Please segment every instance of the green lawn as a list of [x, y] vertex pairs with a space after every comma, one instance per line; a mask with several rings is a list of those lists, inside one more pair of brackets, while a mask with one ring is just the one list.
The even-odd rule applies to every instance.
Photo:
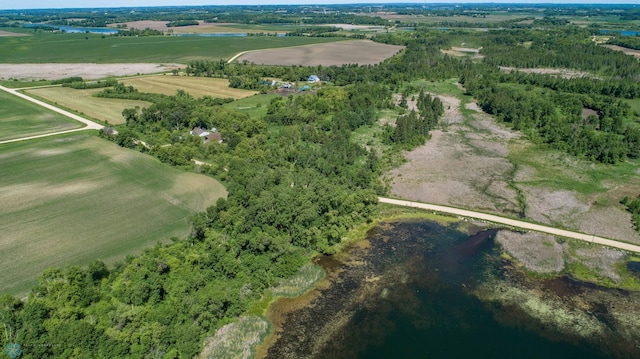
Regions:
[[126, 149], [87, 133], [79, 133], [36, 140], [0, 145], [0, 219], [0, 293], [25, 294], [34, 284], [39, 273], [48, 268], [70, 264], [84, 265], [96, 259], [112, 264], [159, 242], [168, 242], [172, 236], [183, 238], [190, 232], [189, 218], [196, 211], [202, 211], [226, 194], [224, 187], [212, 178], [171, 168], [150, 156]]
[[73, 120], [37, 105], [0, 90], [0, 141], [4, 140], [60, 131], [82, 127], [81, 123]]
[[248, 114], [253, 118], [260, 118], [264, 117], [267, 113], [268, 106], [270, 102], [273, 98], [282, 97], [277, 94], [255, 94], [257, 95], [250, 96], [243, 99], [240, 99], [224, 105], [224, 107]]
[[240, 52], [248, 50], [274, 48], [331, 42], [345, 40], [341, 38], [280, 37], [237, 37], [173, 36], [125, 37], [105, 36], [94, 34], [36, 34], [28, 37], [0, 37], [0, 63], [115, 63], [138, 62], [165, 63], [185, 63], [197, 59], [227, 59]]

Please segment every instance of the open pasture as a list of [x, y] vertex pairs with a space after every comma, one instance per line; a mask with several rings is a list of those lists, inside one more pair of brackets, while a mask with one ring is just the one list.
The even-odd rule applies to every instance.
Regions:
[[38, 34], [25, 37], [0, 37], [0, 63], [7, 63], [171, 63], [187, 63], [193, 60], [202, 59], [214, 60], [219, 59], [227, 59], [242, 51], [305, 45], [340, 41], [343, 38], [279, 37], [219, 37], [193, 36], [187, 37], [171, 36], [122, 37], [93, 34], [53, 33]]
[[103, 122], [110, 124], [121, 124], [125, 122], [121, 112], [125, 109], [138, 107], [143, 108], [150, 106], [150, 103], [143, 101], [94, 97], [92, 96], [103, 89], [85, 89], [81, 90], [64, 87], [49, 87], [29, 90], [26, 93], [34, 95], [67, 108], [86, 115]]
[[247, 61], [258, 64], [273, 65], [283, 65], [288, 66], [292, 65], [315, 66], [321, 65], [325, 66], [349, 64], [370, 65], [377, 64], [401, 51], [404, 47], [377, 43], [367, 40], [351, 40], [334, 43], [300, 46], [283, 49], [274, 49], [254, 51], [244, 54], [237, 59], [238, 62]]
[[0, 293], [24, 294], [35, 282], [37, 275], [47, 268], [72, 264], [84, 265], [99, 258], [109, 264], [140, 252], [145, 248], [159, 242], [168, 242], [172, 235], [183, 239], [190, 231], [189, 217], [196, 211], [201, 211], [227, 194], [224, 187], [212, 178], [194, 173], [186, 173], [163, 164], [153, 157], [120, 147], [90, 134], [82, 133], [9, 144], [0, 146], [0, 166], [3, 170], [0, 179], [0, 282]]
[[127, 86], [132, 86], [141, 92], [158, 93], [168, 95], [175, 95], [177, 91], [181, 89], [195, 97], [210, 96], [214, 98], [231, 98], [238, 99], [250, 96], [256, 93], [255, 91], [231, 88], [229, 86], [229, 81], [225, 79], [215, 78], [161, 75], [157, 76], [153, 76], [130, 78], [119, 81]]
[[78, 122], [56, 113], [43, 108], [37, 105], [0, 90], [0, 140], [5, 140], [61, 131], [82, 127], [82, 124]]

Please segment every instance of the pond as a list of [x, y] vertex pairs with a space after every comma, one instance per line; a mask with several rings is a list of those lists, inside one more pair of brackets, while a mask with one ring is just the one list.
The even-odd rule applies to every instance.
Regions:
[[[640, 310], [640, 297], [621, 291], [609, 290], [563, 277], [550, 280], [531, 280], [512, 268], [500, 257], [499, 248], [492, 242], [497, 230], [475, 230], [475, 234], [469, 235], [457, 229], [455, 225], [445, 226], [429, 221], [405, 221], [386, 223], [371, 230], [368, 239], [353, 246], [346, 254], [322, 257], [317, 261], [329, 274], [317, 289], [300, 298], [277, 300], [267, 314], [276, 326], [277, 338], [265, 354], [269, 358], [515, 358], [565, 357], [570, 358], [640, 357], [634, 334], [628, 337], [618, 335], [621, 328], [611, 307], [623, 301], [633, 300], [632, 310]], [[539, 300], [528, 294], [514, 302], [504, 299], [511, 290], [529, 290], [533, 293], [544, 293]], [[574, 298], [580, 298], [585, 308], [585, 318], [575, 308]], [[557, 319], [570, 312], [569, 325], [564, 326]], [[531, 313], [523, 303], [528, 301], [533, 309]], [[548, 312], [541, 316], [538, 307]], [[585, 331], [595, 325], [593, 333]]]

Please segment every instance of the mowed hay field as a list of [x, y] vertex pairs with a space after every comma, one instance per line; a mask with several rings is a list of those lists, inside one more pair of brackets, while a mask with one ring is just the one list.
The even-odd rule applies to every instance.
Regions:
[[207, 176], [179, 171], [161, 163], [153, 157], [123, 148], [90, 134], [79, 133], [36, 140], [0, 145], [0, 219], [0, 293], [25, 294], [36, 281], [38, 275], [47, 268], [72, 264], [83, 265], [99, 259], [111, 264], [158, 242], [168, 242], [172, 236], [183, 238], [190, 232], [189, 218], [196, 211], [202, 211], [227, 194], [221, 183]]
[[229, 81], [225, 79], [200, 77], [175, 76], [171, 75], [160, 75], [154, 76], [131, 78], [119, 81], [127, 86], [132, 86], [141, 92], [158, 93], [168, 95], [175, 95], [178, 90], [183, 90], [196, 98], [206, 96], [210, 96], [214, 98], [226, 98], [241, 99], [253, 95], [258, 92], [228, 87]]
[[274, 65], [282, 65], [325, 66], [349, 64], [370, 65], [377, 64], [397, 53], [404, 48], [401, 46], [382, 44], [367, 40], [350, 40], [340, 42], [324, 44], [310, 45], [293, 47], [282, 49], [273, 49], [252, 51], [242, 55], [236, 61], [241, 62], [246, 60], [257, 64]]
[[0, 141], [5, 140], [67, 130], [85, 126], [81, 123], [73, 120], [13, 95], [0, 90]]
[[93, 94], [101, 91], [101, 89], [88, 89], [80, 90], [64, 87], [50, 87], [48, 88], [40, 88], [26, 91], [30, 94], [34, 95], [72, 110], [76, 111], [93, 118], [111, 124], [123, 124], [125, 120], [121, 113], [124, 109], [137, 107], [144, 108], [152, 104], [148, 102], [131, 100], [93, 97]]

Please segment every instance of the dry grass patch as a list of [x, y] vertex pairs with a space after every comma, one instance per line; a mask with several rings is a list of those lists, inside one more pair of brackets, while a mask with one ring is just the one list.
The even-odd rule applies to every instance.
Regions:
[[501, 70], [507, 73], [509, 73], [513, 71], [517, 71], [525, 73], [540, 74], [559, 76], [563, 78], [595, 77], [593, 75], [587, 72], [569, 69], [549, 68], [518, 68], [512, 67], [500, 66]]
[[94, 89], [80, 90], [63, 87], [51, 87], [47, 88], [40, 88], [27, 91], [29, 93], [91, 117], [110, 124], [120, 124], [124, 123], [124, 119], [122, 115], [122, 111], [127, 108], [133, 108], [138, 107], [142, 108], [150, 106], [150, 103], [142, 101], [105, 98], [93, 97], [94, 94], [101, 91], [101, 89]]
[[553, 236], [536, 232], [521, 233], [504, 230], [497, 233], [496, 240], [510, 256], [514, 258], [528, 270], [538, 273], [546, 274], [563, 272], [565, 266], [564, 256], [568, 249], [567, 243], [559, 244]]
[[629, 55], [633, 56], [640, 60], [640, 50], [636, 50], [616, 45], [603, 45], [603, 46], [612, 50], [619, 51], [620, 51], [628, 55]]
[[0, 30], [0, 37], [17, 37], [26, 36], [30, 36], [29, 34], [21, 33], [10, 32], [6, 31]]
[[291, 65], [316, 66], [320, 65], [325, 66], [349, 64], [371, 65], [380, 63], [384, 60], [397, 54], [404, 47], [400, 46], [382, 44], [367, 40], [349, 40], [323, 44], [308, 45], [278, 49], [271, 49], [251, 51], [239, 57], [237, 61], [241, 62], [246, 60], [257, 64], [290, 66]]
[[446, 129], [432, 131], [432, 135], [426, 144], [406, 154], [407, 162], [389, 174], [392, 179], [392, 194], [407, 199], [501, 213], [518, 214], [520, 209], [515, 190], [510, 187], [509, 180], [514, 167], [508, 159], [507, 143], [511, 138], [518, 137], [515, 133], [495, 124], [489, 116], [478, 114], [469, 117], [467, 124], [461, 110], [461, 100], [453, 95], [437, 95], [445, 104], [445, 113], [441, 122]]
[[255, 94], [258, 92], [232, 88], [229, 87], [229, 81], [225, 79], [200, 77], [173, 76], [169, 75], [161, 75], [159, 76], [154, 76], [131, 78], [119, 81], [127, 86], [132, 86], [142, 92], [157, 93], [168, 95], [175, 95], [178, 90], [183, 90], [196, 98], [206, 96], [210, 96], [216, 98], [228, 98], [241, 99]]
[[98, 79], [107, 77], [157, 73], [161, 72], [165, 72], [184, 67], [184, 65], [164, 65], [149, 63], [130, 63], [108, 64], [82, 63], [49, 63], [45, 64], [0, 64], [0, 79], [42, 80], [55, 80], [70, 77], [79, 76], [85, 79]]

